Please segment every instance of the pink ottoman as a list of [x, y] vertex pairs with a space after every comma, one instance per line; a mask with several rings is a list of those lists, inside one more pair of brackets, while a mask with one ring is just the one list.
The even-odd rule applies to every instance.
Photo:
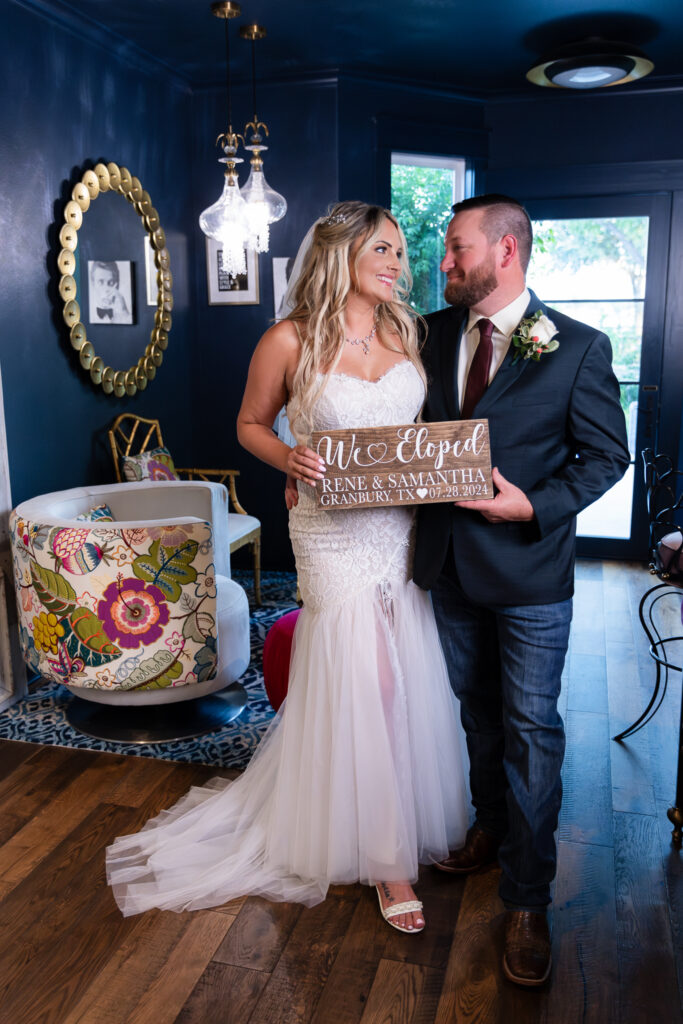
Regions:
[[300, 611], [298, 608], [285, 614], [272, 625], [266, 636], [263, 649], [263, 673], [266, 692], [273, 709], [277, 711], [287, 695], [290, 662], [293, 634]]

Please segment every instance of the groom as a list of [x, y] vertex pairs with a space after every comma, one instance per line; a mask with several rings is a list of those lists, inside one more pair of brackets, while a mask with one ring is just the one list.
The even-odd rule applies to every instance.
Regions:
[[488, 418], [496, 496], [492, 499], [420, 507], [414, 567], [414, 581], [432, 593], [439, 630], [467, 738], [475, 820], [462, 847], [437, 866], [454, 874], [465, 874], [497, 860], [502, 870], [500, 894], [506, 909], [503, 968], [509, 980], [528, 987], [543, 984], [551, 971], [550, 938], [546, 915], [556, 863], [555, 833], [561, 800], [561, 768], [566, 738], [557, 705], [571, 622], [576, 514], [618, 481], [629, 463], [624, 417], [612, 368], [610, 342], [603, 333], [546, 307], [524, 283], [532, 245], [532, 229], [526, 210], [515, 200], [499, 195], [481, 195], [454, 205], [441, 269], [448, 277], [444, 296], [450, 307], [429, 315], [423, 356], [430, 384], [424, 419]]

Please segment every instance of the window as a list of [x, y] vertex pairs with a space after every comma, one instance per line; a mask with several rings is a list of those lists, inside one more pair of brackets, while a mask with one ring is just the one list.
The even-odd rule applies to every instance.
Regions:
[[461, 158], [436, 157], [394, 152], [392, 156], [391, 175], [391, 210], [404, 231], [413, 278], [413, 285], [410, 302], [417, 311], [424, 314], [443, 307], [444, 276], [438, 267], [443, 256], [445, 232], [450, 219], [452, 204], [465, 198], [466, 184], [466, 161]]

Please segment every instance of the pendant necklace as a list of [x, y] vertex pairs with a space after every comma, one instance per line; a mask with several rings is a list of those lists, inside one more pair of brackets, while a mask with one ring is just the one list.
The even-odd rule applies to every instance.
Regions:
[[376, 334], [377, 330], [377, 323], [375, 321], [369, 334], [363, 338], [354, 338], [356, 339], [345, 338], [346, 343], [355, 346], [360, 345], [365, 356], [369, 353], [370, 343]]

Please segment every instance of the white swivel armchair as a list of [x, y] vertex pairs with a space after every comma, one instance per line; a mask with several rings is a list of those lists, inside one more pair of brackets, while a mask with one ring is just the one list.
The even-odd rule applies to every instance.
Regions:
[[231, 579], [226, 488], [204, 481], [146, 481], [75, 489], [43, 495], [22, 503], [10, 517], [21, 638], [25, 659], [36, 672], [67, 686], [80, 700], [71, 702], [67, 714], [72, 725], [91, 735], [128, 742], [149, 742], [199, 734], [217, 727], [241, 712], [247, 700], [244, 688], [236, 682], [249, 664], [249, 615], [246, 591]]

